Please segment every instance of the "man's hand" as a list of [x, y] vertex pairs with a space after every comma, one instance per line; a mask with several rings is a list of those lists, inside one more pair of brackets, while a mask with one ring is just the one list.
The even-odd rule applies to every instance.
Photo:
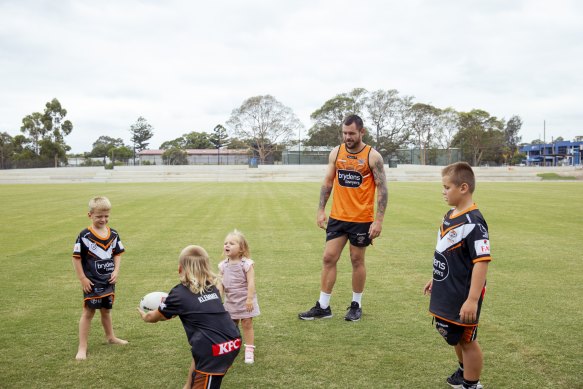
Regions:
[[368, 234], [371, 240], [376, 238], [380, 236], [382, 229], [382, 223], [378, 221], [374, 221], [370, 226]]
[[326, 229], [327, 225], [327, 219], [326, 214], [324, 210], [319, 209], [317, 213], [317, 223], [318, 227], [323, 228], [321, 229]]

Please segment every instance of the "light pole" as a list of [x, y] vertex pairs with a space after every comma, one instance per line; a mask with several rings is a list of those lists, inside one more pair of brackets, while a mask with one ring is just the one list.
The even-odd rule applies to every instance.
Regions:
[[298, 165], [301, 165], [301, 128], [299, 128], [298, 131]]

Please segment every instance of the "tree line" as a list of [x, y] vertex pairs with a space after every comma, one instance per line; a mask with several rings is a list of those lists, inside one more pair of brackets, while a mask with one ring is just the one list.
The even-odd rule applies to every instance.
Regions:
[[[366, 128], [365, 143], [371, 144], [388, 160], [397, 150], [415, 148], [420, 150], [420, 164], [431, 163], [431, 151], [438, 149], [448, 151], [456, 148], [461, 150], [462, 159], [475, 166], [485, 162], [497, 164], [506, 163], [519, 163], [523, 156], [518, 153], [522, 122], [519, 116], [513, 116], [506, 121], [480, 109], [460, 113], [453, 108], [439, 108], [430, 104], [415, 102], [412, 96], [402, 95], [396, 89], [369, 91], [363, 88], [356, 88], [348, 92], [339, 94], [328, 100], [310, 115], [312, 126], [308, 129], [306, 139], [300, 140], [298, 134], [304, 127], [293, 111], [271, 95], [254, 96], [247, 99], [238, 107], [233, 110], [225, 125], [218, 124], [210, 131], [191, 131], [175, 139], [163, 142], [158, 148], [165, 150], [163, 157], [167, 164], [186, 164], [186, 149], [248, 149], [263, 163], [285, 147], [298, 146], [333, 147], [341, 142], [341, 122], [349, 114], [356, 113], [364, 119]], [[73, 131], [73, 124], [65, 119], [67, 112], [56, 98], [46, 103], [44, 112], [35, 112], [22, 119], [21, 134], [13, 137], [5, 132], [0, 133], [0, 169], [57, 166], [67, 163], [67, 151], [71, 151], [64, 138]], [[155, 130], [141, 115], [129, 128], [130, 144], [126, 144], [122, 138], [100, 136], [94, 141], [91, 151], [82, 155], [88, 158], [125, 162], [147, 148]]]

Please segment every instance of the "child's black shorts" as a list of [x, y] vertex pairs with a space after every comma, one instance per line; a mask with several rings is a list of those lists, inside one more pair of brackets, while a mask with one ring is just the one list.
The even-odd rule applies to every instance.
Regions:
[[474, 341], [477, 337], [477, 332], [478, 326], [465, 326], [457, 325], [453, 323], [437, 318], [435, 318], [436, 328], [439, 333], [440, 333], [447, 343], [453, 346], [458, 344], [462, 339], [467, 343]]
[[114, 300], [114, 295], [109, 295], [104, 297], [98, 298], [94, 298], [86, 299], [85, 301], [85, 305], [87, 308], [94, 309], [99, 309], [103, 308], [108, 309], [112, 309], [113, 304]]
[[369, 230], [372, 222], [361, 223], [353, 222], [348, 222], [329, 218], [328, 221], [326, 231], [326, 241], [328, 241], [343, 236], [347, 235], [351, 245], [358, 247], [366, 247], [372, 243], [371, 239], [369, 237]]

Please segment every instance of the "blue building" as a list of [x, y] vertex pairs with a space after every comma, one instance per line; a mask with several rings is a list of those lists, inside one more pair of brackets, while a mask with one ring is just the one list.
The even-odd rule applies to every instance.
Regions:
[[573, 166], [582, 164], [583, 145], [583, 141], [574, 142], [568, 141], [560, 141], [546, 144], [535, 144], [520, 146], [519, 149], [520, 152], [526, 154], [526, 159], [522, 162], [529, 166]]

